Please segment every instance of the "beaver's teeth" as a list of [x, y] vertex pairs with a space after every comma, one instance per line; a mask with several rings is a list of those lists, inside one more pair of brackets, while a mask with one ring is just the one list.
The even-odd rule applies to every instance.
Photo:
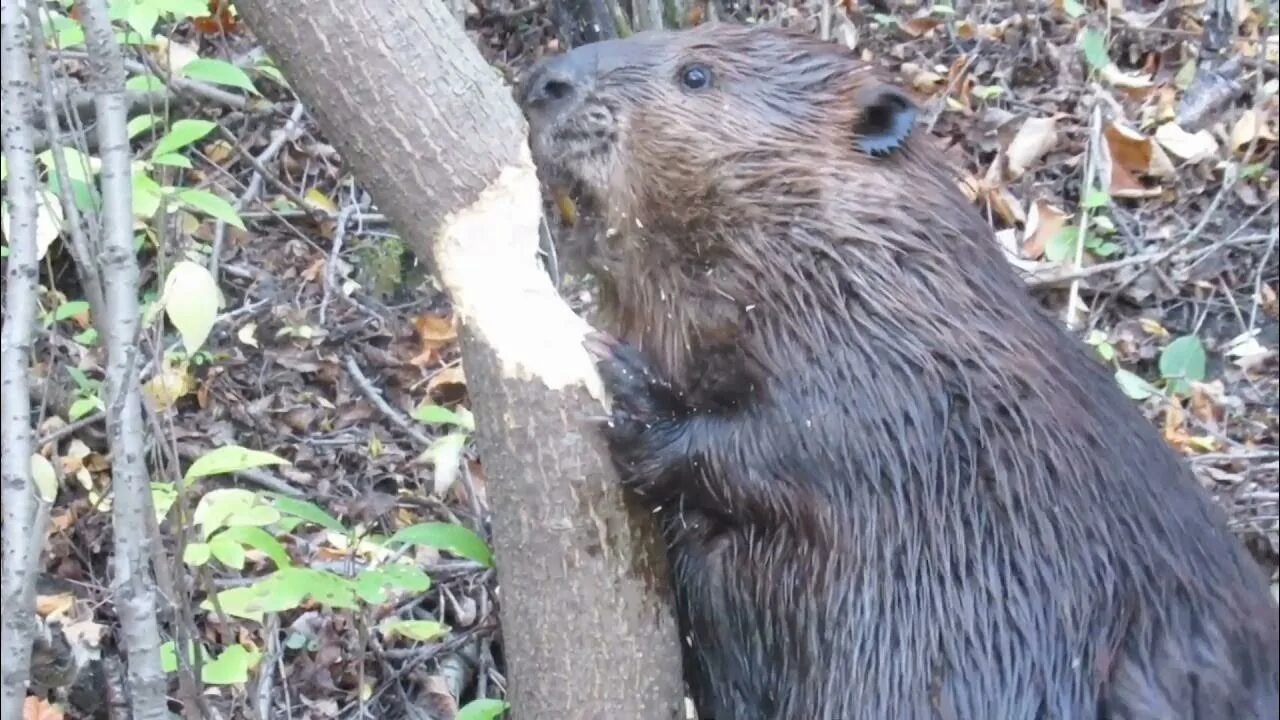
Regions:
[[576, 204], [565, 190], [557, 188], [552, 192], [561, 216], [561, 219], [566, 225], [571, 226], [575, 225], [578, 217], [578, 212]]

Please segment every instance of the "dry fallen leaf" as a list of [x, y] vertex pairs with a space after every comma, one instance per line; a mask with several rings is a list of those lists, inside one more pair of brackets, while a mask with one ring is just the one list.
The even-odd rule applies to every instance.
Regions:
[[1162, 179], [1173, 178], [1177, 172], [1161, 146], [1142, 133], [1123, 124], [1112, 122], [1104, 128], [1104, 139], [1112, 161], [1113, 166], [1118, 165], [1134, 176], [1147, 175]]
[[151, 39], [152, 55], [159, 66], [169, 70], [175, 74], [192, 61], [199, 59], [199, 53], [197, 49], [180, 42], [174, 42], [162, 35], [157, 35]]
[[1025, 121], [1011, 142], [1006, 154], [1008, 179], [1015, 179], [1025, 173], [1049, 151], [1057, 142], [1056, 118], [1030, 118]]
[[1277, 139], [1275, 134], [1271, 129], [1267, 120], [1256, 109], [1247, 109], [1233, 127], [1231, 134], [1231, 150], [1238, 152], [1244, 149], [1256, 139], [1261, 140], [1273, 141]]
[[1038, 259], [1043, 256], [1046, 244], [1062, 230], [1066, 223], [1069, 216], [1059, 208], [1043, 200], [1038, 200], [1030, 206], [1024, 239], [1021, 250], [1022, 256], [1031, 259]]
[[51, 618], [65, 616], [73, 608], [75, 597], [70, 593], [61, 593], [53, 595], [37, 595], [35, 603], [35, 609], [38, 615], [44, 618]]
[[920, 38], [930, 33], [942, 23], [942, 19], [936, 15], [928, 14], [923, 14], [910, 18], [899, 25], [906, 34], [914, 38]]
[[427, 386], [427, 391], [429, 394], [436, 389], [446, 385], [454, 385], [465, 386], [466, 382], [465, 375], [463, 369], [460, 365], [454, 365], [443, 369], [429, 380]]
[[1171, 153], [1181, 159], [1188, 162], [1198, 162], [1213, 156], [1217, 153], [1218, 145], [1211, 133], [1203, 129], [1195, 133], [1190, 133], [1174, 122], [1169, 122], [1158, 127], [1155, 133], [1155, 138], [1158, 143]]

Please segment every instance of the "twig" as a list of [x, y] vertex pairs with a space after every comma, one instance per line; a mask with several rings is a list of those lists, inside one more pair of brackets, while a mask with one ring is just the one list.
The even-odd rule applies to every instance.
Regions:
[[[1098, 166], [1098, 162], [1101, 145], [1102, 112], [1100, 104], [1095, 103], [1091, 115], [1089, 140], [1086, 150], [1086, 159], [1081, 194], [1081, 215], [1077, 235], [1073, 268], [1078, 271], [1082, 266], [1085, 244], [1090, 217], [1087, 199], [1094, 189]], [[1080, 280], [1076, 279], [1071, 284], [1068, 296], [1066, 315], [1066, 326], [1074, 331], [1080, 324]]]
[[359, 206], [350, 204], [345, 206], [339, 214], [329, 255], [325, 266], [323, 295], [319, 310], [319, 324], [325, 327], [326, 321], [327, 308], [333, 292], [335, 283], [336, 266], [339, 260], [350, 217]]
[[433, 441], [412, 424], [403, 414], [392, 407], [385, 401], [377, 390], [363, 373], [353, 356], [344, 353], [343, 357], [345, 366], [361, 391], [369, 401], [375, 405], [387, 418], [403, 430], [422, 446], [427, 447], [431, 446]]
[[[172, 75], [171, 73], [157, 73], [160, 68], [154, 68], [138, 61], [122, 58], [123, 68], [130, 73], [155, 73], [175, 90], [185, 94], [198, 96], [204, 99], [218, 103], [237, 110], [250, 110], [250, 102], [241, 96], [202, 82]], [[56, 54], [60, 57], [71, 59], [90, 60], [90, 54], [82, 51], [62, 50]], [[131, 93], [130, 96], [138, 96], [142, 93]]]
[[36, 442], [36, 447], [43, 447], [48, 444], [53, 443], [86, 427], [101, 422], [106, 418], [105, 413], [101, 412], [95, 412], [50, 432], [38, 438]]
[[[257, 157], [257, 167], [262, 167], [275, 158], [287, 142], [299, 122], [305, 110], [304, 106], [299, 102], [295, 106], [285, 126]], [[220, 258], [226, 234], [226, 223], [219, 218], [215, 227], [215, 234], [211, 252], [209, 270], [216, 283], [218, 277]], [[235, 203], [235, 208], [238, 213], [260, 194], [264, 178], [262, 173], [256, 169], [248, 187]]]
[[108, 430], [113, 461], [113, 525], [115, 545], [114, 597], [121, 627], [122, 645], [127, 648], [128, 683], [133, 717], [148, 720], [168, 717], [165, 674], [162, 668], [154, 584], [150, 570], [147, 514], [151, 512], [149, 477], [145, 463], [144, 428], [135, 359], [140, 321], [138, 267], [133, 245], [132, 180], [124, 64], [104, 0], [81, 0], [79, 5], [89, 51], [90, 83], [96, 95], [103, 206], [102, 271], [106, 304], [103, 322], [107, 360], [105, 378]]
[[1247, 329], [1251, 330], [1256, 327], [1257, 313], [1260, 303], [1263, 276], [1267, 268], [1272, 254], [1276, 247], [1278, 238], [1276, 230], [1273, 226], [1267, 248], [1255, 274], [1249, 320]]
[[257, 715], [260, 720], [267, 720], [273, 717], [271, 710], [275, 674], [274, 669], [276, 662], [283, 654], [283, 647], [278, 638], [279, 630], [279, 613], [268, 613], [264, 634], [267, 646], [260, 672], [256, 692], [256, 705]]
[[51, 80], [53, 72], [39, 15], [39, 5], [33, 1], [27, 3], [27, 20], [31, 29], [34, 52], [39, 68], [39, 82], [43, 99], [42, 105], [58, 181], [58, 194], [65, 216], [71, 251], [74, 259], [77, 273], [93, 311], [94, 325], [102, 333], [100, 313], [104, 305], [101, 279], [96, 266], [97, 253], [85, 233], [78, 206], [74, 201], [71, 190], [71, 183], [62, 144], [57, 131], [59, 125], [55, 110], [55, 97]]
[[5, 718], [20, 718], [30, 671], [31, 652], [35, 631], [33, 608], [37, 568], [29, 565], [33, 544], [40, 544], [32, 532], [36, 506], [31, 477], [32, 435], [28, 371], [35, 328], [38, 267], [36, 189], [39, 185], [34, 156], [34, 134], [28, 120], [33, 116], [32, 73], [26, 46], [27, 23], [19, 0], [4, 0], [0, 16], [0, 55], [4, 68], [0, 116], [8, 173], [6, 193], [10, 209], [9, 256], [6, 262], [5, 304], [0, 353], [0, 417], [0, 467], [3, 526], [2, 598], [4, 607], [0, 645], [5, 661], [0, 672], [0, 713]]
[[[1025, 280], [1029, 287], [1037, 289], [1059, 286], [1065, 283], [1107, 273], [1127, 267], [1144, 265], [1151, 269], [1169, 259], [1185, 247], [1188, 241], [1184, 240], [1167, 249], [1119, 259], [1082, 268], [1033, 274]], [[1269, 235], [1255, 234], [1236, 239], [1224, 239], [1213, 246], [1196, 251], [1192, 256], [1198, 256], [1223, 246], [1246, 244], [1269, 238]]]

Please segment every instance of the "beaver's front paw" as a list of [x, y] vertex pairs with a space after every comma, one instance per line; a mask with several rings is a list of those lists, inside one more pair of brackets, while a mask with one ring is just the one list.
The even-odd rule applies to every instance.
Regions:
[[684, 402], [680, 394], [668, 381], [661, 377], [639, 350], [629, 344], [601, 332], [592, 332], [585, 338], [584, 345], [595, 360], [597, 368], [612, 400], [612, 413], [605, 432], [616, 452], [640, 451], [644, 434], [659, 424], [679, 419], [685, 412]]

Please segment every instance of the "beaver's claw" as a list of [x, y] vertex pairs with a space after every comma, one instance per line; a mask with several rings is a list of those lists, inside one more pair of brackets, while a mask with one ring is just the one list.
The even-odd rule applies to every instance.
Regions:
[[591, 332], [586, 337], [583, 344], [595, 360], [598, 371], [612, 399], [612, 411], [607, 433], [615, 439], [622, 440], [622, 436], [638, 433], [658, 422], [675, 418], [683, 413], [683, 400], [670, 383], [661, 377], [638, 349], [603, 332]]

